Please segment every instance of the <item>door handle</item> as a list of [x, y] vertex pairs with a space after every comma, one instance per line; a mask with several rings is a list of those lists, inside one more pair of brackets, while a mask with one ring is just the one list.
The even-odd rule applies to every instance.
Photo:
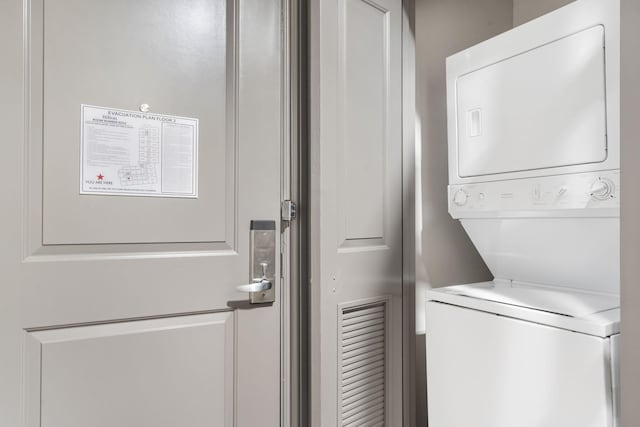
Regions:
[[260, 292], [268, 290], [272, 288], [273, 284], [269, 280], [265, 279], [257, 279], [257, 281], [253, 283], [237, 286], [237, 290], [243, 292]]
[[260, 292], [265, 291], [270, 289], [274, 286], [271, 281], [267, 279], [267, 271], [268, 263], [262, 262], [260, 265], [262, 269], [262, 278], [257, 278], [253, 280], [253, 283], [242, 285], [236, 287], [238, 291], [245, 292]]

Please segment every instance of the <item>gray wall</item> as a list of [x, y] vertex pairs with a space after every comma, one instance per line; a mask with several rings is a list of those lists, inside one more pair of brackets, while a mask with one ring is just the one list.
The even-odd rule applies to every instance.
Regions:
[[567, 4], [572, 2], [572, 0], [513, 0], [513, 25], [517, 26], [556, 9]]
[[621, 0], [621, 19], [621, 117], [622, 191], [621, 232], [622, 258], [621, 262], [622, 322], [622, 368], [621, 375], [622, 397], [622, 427], [640, 426], [640, 262], [640, 192], [637, 187], [640, 182], [640, 170], [637, 163], [640, 158], [640, 144], [638, 140], [640, 133], [640, 85], [637, 80], [640, 75], [640, 11], [639, 0]]
[[513, 16], [512, 0], [416, 0], [415, 20], [416, 56], [416, 139], [419, 143], [416, 155], [416, 205], [417, 209], [416, 246], [416, 400], [417, 426], [426, 426], [426, 387], [424, 327], [424, 292], [426, 288], [488, 280], [492, 277], [459, 224], [450, 218], [447, 212], [447, 198], [446, 187], [448, 183], [446, 121], [445, 58], [450, 55], [511, 28]]

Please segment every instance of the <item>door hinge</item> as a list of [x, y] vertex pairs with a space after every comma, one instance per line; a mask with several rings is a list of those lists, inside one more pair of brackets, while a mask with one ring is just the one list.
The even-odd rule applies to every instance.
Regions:
[[297, 214], [296, 209], [296, 203], [290, 200], [284, 200], [281, 205], [281, 219], [284, 221], [291, 221], [295, 219]]

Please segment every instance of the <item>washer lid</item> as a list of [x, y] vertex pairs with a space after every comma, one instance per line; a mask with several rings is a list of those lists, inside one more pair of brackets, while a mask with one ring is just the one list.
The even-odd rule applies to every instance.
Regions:
[[615, 295], [589, 293], [564, 289], [557, 289], [527, 285], [497, 282], [489, 282], [480, 284], [452, 286], [437, 289], [441, 292], [514, 306], [527, 308], [570, 317], [581, 318], [597, 313], [618, 308], [620, 304], [619, 296]]

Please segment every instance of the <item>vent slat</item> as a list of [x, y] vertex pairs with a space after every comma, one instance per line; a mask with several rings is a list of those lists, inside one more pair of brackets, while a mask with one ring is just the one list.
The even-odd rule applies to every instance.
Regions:
[[360, 379], [355, 381], [351, 381], [350, 383], [346, 385], [343, 382], [342, 392], [343, 390], [343, 396], [348, 397], [352, 391], [358, 389], [366, 387], [374, 386], [381, 382], [384, 382], [384, 377], [382, 374], [382, 369], [380, 372], [376, 374], [370, 375], [368, 374]]
[[360, 401], [366, 399], [370, 400], [375, 397], [384, 395], [384, 382], [374, 387], [368, 388], [360, 389], [356, 392], [354, 391], [347, 398], [347, 394], [343, 395], [343, 399], [342, 406], [345, 411], [355, 405]]
[[340, 411], [341, 426], [371, 426], [384, 425], [386, 397], [386, 355], [388, 342], [386, 338], [387, 307], [386, 302], [345, 308], [340, 313], [339, 326], [341, 334], [340, 353], [340, 401], [339, 405]]
[[344, 424], [345, 427], [359, 427], [363, 426], [370, 427], [376, 427], [380, 426], [384, 427], [384, 408], [380, 408], [379, 410], [375, 411], [359, 419], [355, 419], [354, 421]]
[[384, 358], [384, 354], [378, 354], [370, 360], [367, 359], [351, 361], [351, 363], [347, 366], [343, 367], [342, 372], [343, 377], [345, 380], [350, 378], [354, 375], [363, 372], [369, 371], [374, 368], [380, 367], [384, 367], [385, 362]]
[[343, 378], [342, 383], [343, 389], [347, 389], [350, 386], [357, 382], [370, 377], [377, 376], [384, 373], [384, 360], [381, 360], [374, 365], [369, 367], [369, 369], [352, 370], [348, 375], [343, 374]]
[[380, 320], [384, 320], [384, 318], [380, 316], [380, 313], [371, 313], [371, 314], [355, 317], [349, 319], [345, 319], [343, 322], [344, 327], [351, 326], [358, 324], [362, 324], [366, 323]]
[[367, 315], [373, 313], [384, 313], [385, 309], [385, 304], [377, 304], [372, 306], [358, 307], [349, 308], [343, 310], [343, 319], [346, 320], [356, 317]]
[[383, 336], [381, 337], [377, 337], [373, 339], [352, 344], [347, 346], [343, 346], [342, 351], [349, 357], [354, 354], [361, 352], [361, 350], [366, 349], [373, 347], [378, 348], [384, 348], [385, 341]]
[[384, 378], [381, 377], [374, 381], [369, 384], [359, 387], [354, 388], [349, 391], [344, 393], [343, 397], [344, 399], [343, 406], [348, 402], [350, 403], [357, 399], [357, 396], [364, 396], [368, 393], [372, 393], [376, 390], [384, 390]]
[[378, 329], [384, 324], [385, 318], [376, 318], [375, 319], [371, 319], [364, 322], [353, 323], [352, 325], [344, 325], [343, 330], [345, 333], [357, 331], [366, 328], [374, 327]]
[[385, 345], [384, 339], [379, 339], [375, 341], [364, 341], [355, 345], [348, 347], [343, 347], [342, 351], [345, 359], [355, 356], [364, 352], [371, 351], [379, 349], [384, 349]]
[[384, 408], [384, 395], [380, 395], [369, 399], [360, 401], [358, 405], [355, 405], [347, 410], [343, 409], [343, 423], [350, 423], [356, 420], [361, 419], [375, 411], [381, 408]]
[[363, 328], [350, 331], [342, 331], [342, 338], [343, 340], [352, 338], [360, 336], [364, 334], [370, 333], [374, 333], [382, 331], [384, 334], [385, 330], [379, 326], [381, 325], [375, 325], [373, 326], [363, 327]]
[[351, 370], [353, 366], [361, 366], [361, 362], [369, 363], [367, 362], [376, 360], [380, 357], [384, 357], [384, 347], [372, 347], [368, 348], [364, 348], [362, 352], [354, 353], [344, 358], [343, 367], [343, 372], [347, 372]]
[[369, 342], [373, 342], [384, 341], [385, 336], [383, 331], [375, 331], [377, 332], [364, 333], [360, 335], [355, 336], [348, 339], [342, 339], [342, 348], [345, 349], [351, 348], [349, 347], [358, 345], [362, 343], [365, 345]]
[[384, 330], [377, 330], [372, 332], [360, 334], [347, 339], [343, 339], [342, 341], [343, 349], [350, 345], [367, 340], [374, 340], [380, 337], [384, 337]]

